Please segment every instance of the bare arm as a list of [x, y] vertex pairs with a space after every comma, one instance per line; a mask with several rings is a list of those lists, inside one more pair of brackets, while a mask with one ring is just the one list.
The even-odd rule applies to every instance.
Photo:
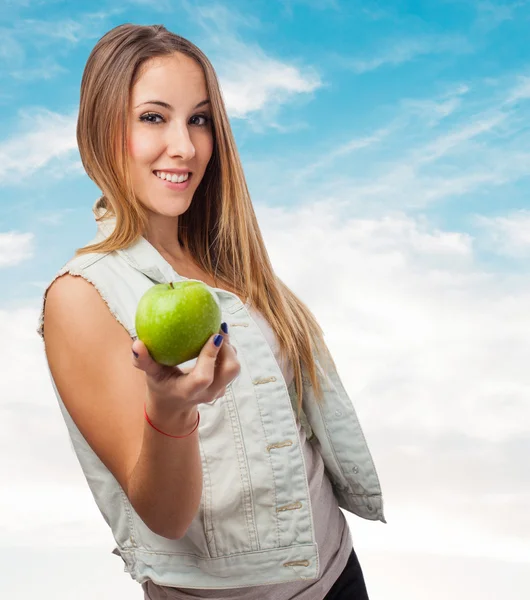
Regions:
[[[58, 278], [48, 289], [44, 315], [45, 345], [48, 363], [61, 398], [77, 426], [94, 451], [120, 484], [139, 516], [152, 531], [169, 539], [178, 539], [185, 534], [198, 509], [202, 491], [202, 476], [198, 430], [183, 439], [170, 438], [153, 429], [144, 418], [144, 400], [150, 420], [159, 428], [172, 435], [185, 435], [193, 429], [197, 416], [196, 405], [186, 404], [178, 405], [154, 394], [147, 384], [149, 378], [145, 371], [133, 364], [131, 349], [132, 341], [128, 333], [115, 319], [95, 288], [81, 277], [67, 274]], [[210, 386], [208, 395], [202, 401], [211, 401], [220, 389], [212, 390]], [[235, 373], [231, 366], [231, 379]]]
[[[171, 438], [156, 431], [144, 420], [142, 447], [137, 462], [128, 479], [128, 496], [135, 509], [152, 531], [157, 532], [170, 539], [177, 539], [185, 534], [198, 509], [202, 492], [202, 471], [199, 447], [198, 428], [189, 436], [179, 439]], [[189, 411], [176, 415], [164, 415], [147, 393], [147, 413], [152, 422], [160, 429], [172, 435], [185, 435], [194, 428], [197, 418], [197, 410]]]

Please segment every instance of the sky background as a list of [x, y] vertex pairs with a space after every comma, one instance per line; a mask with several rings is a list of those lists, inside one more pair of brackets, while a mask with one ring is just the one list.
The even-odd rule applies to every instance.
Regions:
[[82, 168], [75, 137], [80, 81], [89, 52], [104, 33], [121, 23], [160, 24], [194, 42], [208, 55], [218, 75], [258, 219], [275, 271], [316, 315], [360, 419], [381, 480], [387, 525], [346, 514], [372, 600], [497, 600], [530, 598], [530, 369], [530, 209], [529, 187], [530, 159], [530, 2], [462, 0], [421, 1], [260, 0], [219, 2], [0, 0], [0, 481], [0, 597], [15, 600], [37, 597], [46, 600], [144, 598], [140, 585], [123, 572], [122, 559], [110, 553], [115, 542], [92, 497], [70, 443], [46, 369], [43, 345], [36, 332], [43, 291], [54, 275], [97, 231], [91, 209], [100, 192]]

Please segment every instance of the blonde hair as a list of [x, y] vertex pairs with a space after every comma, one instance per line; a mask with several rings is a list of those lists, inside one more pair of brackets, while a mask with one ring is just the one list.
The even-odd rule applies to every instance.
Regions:
[[135, 196], [127, 163], [127, 124], [131, 91], [148, 59], [181, 53], [194, 59], [203, 69], [211, 105], [214, 146], [211, 158], [189, 208], [178, 220], [178, 241], [194, 259], [199, 267], [209, 274], [220, 288], [227, 286], [264, 315], [278, 338], [281, 356], [291, 360], [298, 399], [298, 417], [303, 403], [302, 366], [306, 369], [318, 403], [324, 402], [315, 358], [328, 360], [336, 367], [323, 338], [323, 332], [310, 310], [274, 273], [256, 218], [215, 70], [205, 54], [191, 42], [159, 25], [143, 26], [126, 23], [109, 30], [96, 44], [89, 56], [82, 77], [76, 135], [81, 159], [87, 174], [103, 193], [107, 211], [98, 218], [116, 217], [115, 229], [104, 241], [77, 249], [75, 256], [91, 252], [106, 253], [129, 247], [145, 231], [148, 223], [147, 211]]

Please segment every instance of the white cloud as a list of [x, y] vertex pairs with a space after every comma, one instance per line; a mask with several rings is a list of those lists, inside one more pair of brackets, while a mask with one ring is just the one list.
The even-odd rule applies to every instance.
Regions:
[[378, 47], [383, 45], [383, 49], [374, 52], [372, 56], [360, 58], [337, 57], [341, 64], [357, 73], [364, 73], [388, 65], [397, 66], [422, 56], [434, 54], [461, 54], [473, 52], [473, 48], [469, 41], [461, 35], [447, 35], [427, 35], [403, 39], [392, 42], [379, 43]]
[[[364, 215], [380, 215], [395, 208], [402, 210], [424, 208], [446, 199], [452, 199], [521, 180], [529, 175], [530, 154], [526, 134], [526, 116], [515, 107], [506, 105], [506, 98], [512, 97], [519, 84], [511, 85], [504, 81], [504, 92], [498, 91], [499, 97], [484, 95], [479, 86], [475, 91], [474, 98], [468, 98], [470, 86], [460, 84], [447, 94], [430, 99], [418, 99], [421, 110], [412, 98], [407, 99], [390, 122], [353, 140], [352, 146], [338, 145], [336, 140], [324, 141], [305, 155], [292, 155], [287, 163], [282, 158], [279, 163], [273, 158], [263, 162], [249, 162], [248, 167], [267, 194], [280, 202], [297, 196], [307, 201], [323, 197], [331, 197]], [[446, 97], [460, 97], [465, 94], [468, 101], [451, 114], [452, 126], [437, 134], [423, 124], [431, 118], [427, 107], [436, 105]], [[285, 177], [278, 183], [268, 181], [266, 174], [279, 169]], [[322, 178], [318, 166], [326, 165], [326, 177]], [[285, 196], [283, 180], [289, 181], [289, 193]], [[314, 161], [314, 154], [323, 157]], [[417, 116], [423, 110], [422, 119]], [[362, 147], [362, 152], [353, 153]]]
[[496, 110], [493, 114], [481, 114], [472, 117], [471, 122], [467, 123], [439, 136], [430, 143], [424, 146], [417, 152], [416, 161], [417, 164], [427, 163], [440, 158], [464, 143], [492, 130], [500, 125], [508, 116], [507, 114]]
[[489, 0], [481, 0], [472, 3], [477, 13], [473, 28], [483, 34], [487, 33], [492, 30], [500, 26], [504, 23], [518, 17], [518, 9], [528, 6], [528, 0], [505, 3], [493, 2]]
[[284, 131], [291, 129], [274, 122], [281, 105], [293, 102], [298, 96], [312, 93], [323, 85], [319, 74], [314, 67], [297, 65], [295, 61], [283, 60], [270, 55], [257, 44], [244, 41], [238, 30], [261, 29], [260, 21], [250, 13], [239, 11], [235, 8], [217, 4], [199, 5], [183, 0], [180, 4], [203, 31], [204, 43], [199, 44], [212, 59], [221, 87], [227, 110], [231, 118], [245, 119], [248, 126], [257, 130], [274, 127]]
[[[276, 122], [276, 116], [282, 105], [294, 102], [297, 97], [312, 93], [324, 85], [319, 75], [314, 68], [295, 65], [269, 56], [257, 45], [248, 45], [240, 41], [226, 30], [216, 38], [217, 33], [208, 36], [209, 42], [215, 45], [220, 56], [216, 66], [228, 114], [232, 118], [245, 119], [248, 126], [257, 130], [274, 127], [282, 132], [298, 128], [304, 124], [285, 126]], [[70, 173], [84, 174], [84, 170], [78, 158], [75, 131], [77, 116], [74, 112], [64, 115], [41, 107], [27, 108], [19, 111], [20, 128], [9, 138], [0, 142], [0, 184], [17, 185], [17, 180], [12, 177], [13, 173], [29, 174], [46, 167], [46, 177], [59, 179]], [[244, 15], [230, 12], [220, 5], [209, 7], [193, 7], [184, 1], [184, 5], [194, 16], [199, 9], [199, 21], [207, 32], [215, 27], [223, 29], [239, 25], [252, 25], [252, 20]], [[36, 34], [59, 36], [71, 42], [78, 42], [84, 35], [85, 28], [94, 31], [89, 26], [70, 19], [59, 23], [51, 34], [48, 22], [27, 20], [18, 29], [32, 30]], [[60, 66], [49, 63], [48, 77], [62, 70]], [[14, 77], [31, 78], [31, 73], [15, 72]], [[99, 20], [108, 14], [103, 13]]]
[[21, 65], [25, 59], [25, 51], [23, 45], [18, 42], [12, 32], [9, 28], [0, 27], [0, 63], [5, 68], [6, 65], [11, 67]]
[[72, 153], [77, 152], [77, 145], [75, 131], [77, 115], [73, 114], [64, 115], [42, 108], [31, 109], [27, 107], [18, 111], [18, 118], [21, 124], [18, 131], [6, 140], [0, 141], [0, 184], [17, 185], [17, 176], [27, 177], [35, 172], [48, 166], [51, 161], [60, 161], [62, 166], [73, 160]]
[[19, 232], [0, 232], [0, 268], [13, 267], [31, 258], [34, 253], [34, 235], [31, 233], [20, 233]]
[[16, 30], [19, 35], [26, 36], [29, 34], [40, 37], [48, 37], [73, 43], [78, 43], [82, 39], [98, 37], [93, 30], [89, 35], [86, 28], [87, 24], [67, 17], [66, 19], [54, 21], [52, 28], [50, 21], [45, 21], [33, 19], [26, 19], [18, 21], [16, 25]]
[[57, 75], [67, 73], [68, 70], [52, 60], [48, 58], [43, 60], [42, 60], [40, 64], [30, 68], [22, 68], [18, 70], [11, 70], [9, 73], [13, 78], [22, 81], [33, 81], [41, 79], [44, 80], [49, 80], [57, 76]]
[[453, 89], [442, 95], [438, 98], [405, 98], [400, 101], [401, 107], [409, 114], [423, 119], [425, 123], [428, 127], [433, 127], [439, 124], [441, 121], [455, 112], [462, 106], [462, 97], [469, 92], [471, 88], [465, 84], [459, 84]]
[[292, 101], [295, 96], [312, 92], [321, 86], [320, 76], [311, 68], [302, 69], [268, 57], [258, 49], [248, 49], [244, 61], [235, 58], [223, 60], [220, 69], [220, 76], [223, 94], [230, 117], [238, 118], [247, 118], [253, 113], [272, 110], [272, 108]]
[[104, 29], [105, 23], [111, 17], [123, 12], [124, 8], [115, 8], [104, 11], [86, 12], [81, 13], [75, 18], [69, 17], [52, 21], [28, 18], [16, 20], [12, 32], [20, 39], [24, 39], [31, 43], [32, 38], [37, 38], [41, 44], [47, 39], [53, 42], [76, 44], [86, 40], [94, 40], [99, 38], [105, 33]]
[[[388, 526], [347, 516], [356, 546], [379, 558], [365, 562], [386, 598], [424, 598], [424, 591], [403, 585], [407, 569], [417, 573], [432, 555], [429, 574], [452, 573], [446, 587], [431, 590], [432, 600], [444, 597], [472, 571], [483, 583], [495, 579], [492, 566], [517, 577], [519, 596], [508, 594], [513, 600], [524, 599], [522, 564], [530, 539], [527, 455], [529, 451], [530, 383], [526, 361], [530, 348], [529, 285], [525, 273], [496, 271], [481, 264], [478, 249], [482, 243], [501, 256], [524, 258], [528, 254], [530, 217], [527, 211], [507, 211], [496, 216], [473, 215], [473, 235], [408, 210], [527, 177], [530, 154], [524, 137], [525, 117], [515, 109], [515, 101], [530, 97], [523, 77], [500, 99], [483, 98], [486, 106], [474, 105], [470, 89], [483, 96], [475, 84], [463, 84], [433, 98], [409, 99], [400, 107], [405, 115], [361, 135], [346, 131], [342, 142], [327, 139], [302, 158], [281, 156], [283, 180], [275, 187], [264, 186], [269, 171], [257, 162], [251, 166], [263, 176], [253, 201], [275, 271], [309, 306], [316, 315], [358, 413], [381, 478]], [[0, 463], [0, 478], [7, 483], [1, 506], [9, 525], [1, 542], [10, 557], [16, 544], [42, 545], [48, 554], [81, 538], [84, 545], [110, 552], [111, 540], [72, 452], [44, 363], [41, 343], [35, 331], [40, 295], [34, 303], [0, 311], [0, 360], [5, 374], [0, 381], [0, 452], [10, 460]], [[314, 92], [324, 84], [314, 70], [269, 56], [259, 49], [212, 30], [211, 45], [222, 48], [214, 65], [221, 76], [230, 115], [253, 123], [261, 113], [272, 121], [279, 106]], [[21, 130], [0, 145], [0, 181], [19, 166], [58, 174], [69, 168], [81, 170], [75, 151], [75, 118], [39, 110], [27, 116]], [[16, 265], [32, 256], [31, 233], [0, 237], [0, 262]], [[420, 45], [398, 53], [398, 60], [408, 60], [444, 45]], [[424, 129], [451, 117], [451, 129], [440, 135]], [[489, 590], [494, 598], [514, 584], [508, 576]], [[44, 490], [40, 506], [26, 502], [30, 489]], [[402, 127], [395, 151], [390, 145], [400, 123]], [[385, 158], [371, 160], [369, 153], [383, 149]], [[45, 283], [34, 277], [30, 284], [42, 292]], [[423, 136], [412, 125], [419, 114]], [[323, 166], [329, 169], [326, 180], [319, 183]], [[246, 57], [245, 65], [238, 64], [237, 55]], [[266, 168], [278, 168], [272, 157]], [[466, 586], [471, 599], [475, 584]], [[409, 583], [421, 585], [416, 574]]]
[[513, 88], [508, 95], [506, 99], [505, 104], [512, 104], [517, 102], [521, 100], [526, 100], [530, 99], [530, 76], [520, 75], [517, 79], [517, 84]]
[[372, 134], [361, 137], [355, 137], [326, 152], [322, 152], [322, 157], [317, 160], [297, 169], [290, 181], [294, 184], [300, 184], [316, 173], [328, 172], [328, 168], [333, 168], [333, 165], [337, 159], [378, 144], [384, 139], [391, 134], [393, 130], [393, 126], [391, 125], [376, 131]]
[[496, 252], [501, 255], [513, 258], [521, 259], [530, 257], [530, 211], [526, 209], [521, 209], [509, 215], [505, 215], [489, 217], [482, 215], [476, 215], [474, 222], [477, 226], [483, 229], [485, 238], [484, 245], [494, 247]]
[[65, 216], [70, 213], [76, 209], [71, 208], [67, 208], [47, 214], [41, 215], [36, 219], [43, 223], [54, 226], [58, 226], [63, 224]]
[[[475, 261], [473, 238], [467, 234], [435, 227], [426, 217], [416, 218], [395, 212], [376, 218], [357, 218], [328, 198], [289, 209], [256, 203], [258, 217], [276, 273], [310, 306], [322, 326], [344, 384], [356, 408], [381, 477], [389, 526], [384, 528], [350, 519], [365, 547], [380, 551], [436, 552], [452, 556], [478, 556], [517, 561], [530, 536], [530, 519], [522, 519], [518, 508], [525, 505], [525, 452], [522, 440], [529, 437], [530, 408], [527, 401], [530, 384], [525, 358], [529, 352], [530, 317], [527, 309], [530, 288], [524, 276], [510, 278], [483, 270]], [[0, 347], [0, 361], [6, 374], [0, 382], [3, 416], [0, 422], [0, 451], [5, 457], [24, 429], [26, 442], [2, 468], [1, 479], [8, 482], [3, 506], [13, 524], [5, 531], [4, 546], [37, 537], [50, 545], [68, 545], [79, 532], [88, 532], [98, 519], [96, 511], [87, 510], [91, 498], [72, 451], [68, 451], [66, 432], [45, 368], [41, 343], [35, 331], [40, 299], [33, 305], [0, 312], [3, 343]], [[40, 507], [23, 504], [27, 481], [46, 490]], [[85, 535], [84, 544], [99, 545], [98, 535]], [[48, 501], [55, 502], [53, 512], [45, 512]], [[21, 510], [26, 517], [22, 523], [17, 516]]]
[[247, 33], [249, 29], [262, 29], [263, 25], [261, 20], [249, 11], [240, 11], [233, 5], [226, 5], [218, 2], [216, 3], [209, 2], [204, 4], [200, 4], [186, 0], [180, 0], [179, 4], [185, 9], [196, 24], [202, 28], [204, 32], [213, 36], [213, 41], [219, 48], [222, 52], [223, 45], [221, 39], [236, 33], [238, 29], [244, 29]]

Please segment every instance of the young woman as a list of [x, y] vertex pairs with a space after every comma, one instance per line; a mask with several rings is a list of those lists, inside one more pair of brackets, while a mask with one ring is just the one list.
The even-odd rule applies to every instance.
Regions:
[[[339, 507], [363, 518], [385, 523], [379, 480], [361, 428], [313, 314], [274, 273], [254, 213], [215, 71], [206, 56], [192, 43], [160, 26], [123, 24], [104, 34], [91, 52], [83, 74], [77, 132], [79, 150], [86, 172], [103, 193], [92, 208], [98, 225], [96, 236], [59, 270], [44, 293], [38, 331], [44, 342], [51, 380], [77, 456], [95, 500], [117, 543], [113, 552], [123, 559], [127, 573], [142, 585], [146, 599], [219, 598], [277, 600], [364, 599], [368, 596], [347, 523]], [[206, 343], [192, 364], [169, 367], [156, 363], [135, 331], [135, 314], [139, 299], [152, 285], [190, 279], [205, 282], [219, 300], [224, 327]]]

